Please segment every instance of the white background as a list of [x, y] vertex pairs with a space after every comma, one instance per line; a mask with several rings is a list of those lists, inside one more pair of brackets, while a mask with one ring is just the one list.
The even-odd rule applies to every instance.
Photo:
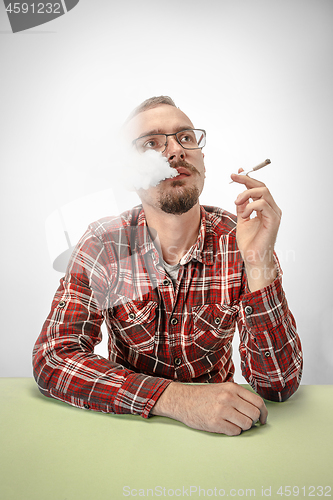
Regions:
[[[139, 203], [138, 198], [121, 191], [113, 179], [117, 168], [117, 142], [115, 133], [132, 109], [146, 98], [160, 94], [170, 95], [196, 126], [207, 130], [205, 154], [207, 173], [206, 186], [200, 202], [234, 211], [233, 201], [241, 188], [229, 184], [229, 174], [241, 167], [250, 168], [267, 158], [272, 159], [272, 165], [257, 173], [257, 177], [268, 185], [284, 214], [276, 248], [284, 271], [284, 286], [290, 307], [296, 319], [304, 351], [304, 384], [333, 383], [332, 210], [332, 118], [333, 2], [329, 0], [200, 0], [137, 1], [81, 0], [73, 10], [56, 20], [24, 32], [12, 34], [3, 3], [0, 4], [1, 227], [1, 376], [31, 376], [31, 350], [46, 317], [61, 274], [52, 268], [45, 233], [45, 223], [51, 213], [67, 204], [106, 189], [115, 190], [111, 205], [121, 211]], [[236, 352], [237, 381], [242, 381]]]

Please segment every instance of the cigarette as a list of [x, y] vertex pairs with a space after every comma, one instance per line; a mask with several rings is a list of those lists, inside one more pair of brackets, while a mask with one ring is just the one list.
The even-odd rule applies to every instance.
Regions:
[[[242, 172], [238, 175], [247, 175], [252, 172], [260, 169], [271, 163], [271, 161], [270, 159], [266, 159], [265, 161], [259, 164], [250, 170], [243, 172]], [[235, 181], [232, 181], [228, 183], [230, 184], [234, 182]]]

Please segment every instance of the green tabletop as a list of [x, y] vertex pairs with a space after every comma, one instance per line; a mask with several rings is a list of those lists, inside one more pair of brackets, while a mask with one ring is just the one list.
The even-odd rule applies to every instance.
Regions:
[[141, 498], [271, 498], [275, 499], [333, 497], [333, 385], [303, 386], [285, 403], [266, 402], [269, 414], [266, 426], [257, 425], [239, 436], [231, 437], [193, 430], [178, 422], [162, 417], [153, 417], [147, 420], [137, 416], [104, 414], [76, 408], [41, 395], [33, 379], [25, 378], [0, 379], [1, 406], [0, 411], [1, 436], [0, 441], [0, 500], [82, 500]]

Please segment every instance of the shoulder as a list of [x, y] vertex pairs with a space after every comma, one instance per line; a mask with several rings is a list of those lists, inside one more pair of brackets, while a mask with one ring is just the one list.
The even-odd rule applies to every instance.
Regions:
[[134, 226], [137, 226], [139, 219], [141, 219], [143, 215], [142, 205], [138, 205], [130, 210], [128, 210], [118, 215], [105, 217], [91, 223], [89, 226], [90, 231], [100, 239], [103, 240], [108, 240], [110, 236], [125, 230]]
[[219, 236], [224, 235], [232, 235], [236, 236], [237, 217], [233, 214], [225, 210], [218, 207], [212, 206], [203, 205], [202, 207], [204, 211], [206, 219], [206, 224], [208, 224], [212, 232]]

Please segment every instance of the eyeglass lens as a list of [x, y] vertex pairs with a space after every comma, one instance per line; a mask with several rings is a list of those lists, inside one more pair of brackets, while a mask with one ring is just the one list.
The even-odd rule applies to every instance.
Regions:
[[142, 137], [136, 140], [136, 146], [140, 151], [144, 152], [151, 149], [159, 152], [163, 152], [166, 148], [168, 136], [175, 135], [180, 145], [185, 149], [197, 149], [202, 148], [205, 144], [205, 132], [202, 130], [194, 130], [184, 130], [179, 132], [175, 134], [155, 134], [147, 136]]

